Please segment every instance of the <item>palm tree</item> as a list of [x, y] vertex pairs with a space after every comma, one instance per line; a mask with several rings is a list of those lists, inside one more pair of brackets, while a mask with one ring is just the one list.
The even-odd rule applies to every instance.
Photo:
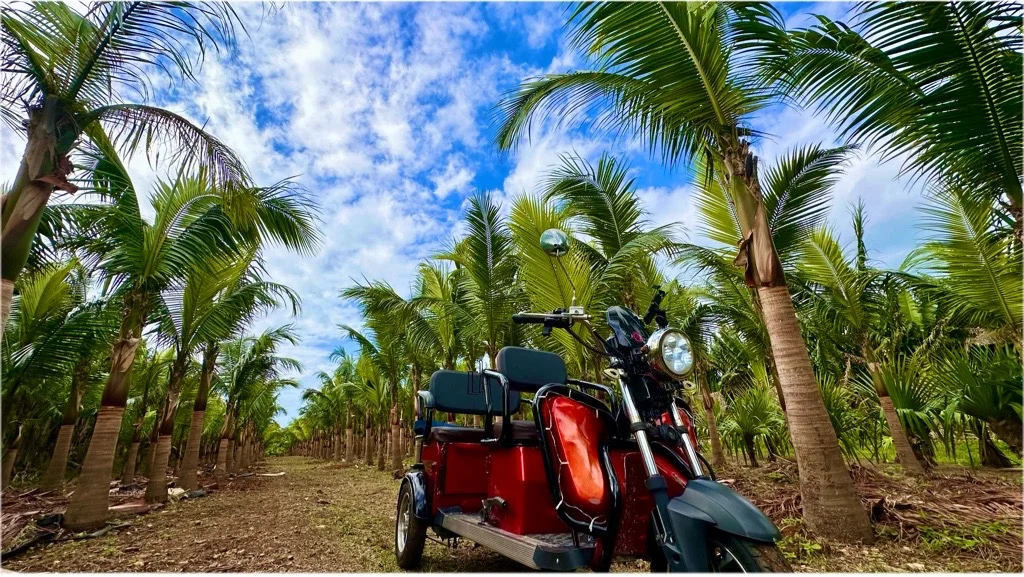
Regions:
[[[830, 332], [842, 334], [853, 343], [869, 373], [896, 450], [898, 460], [906, 471], [913, 474], [924, 474], [924, 468], [916, 456], [889, 393], [883, 373], [883, 361], [877, 349], [878, 343], [872, 343], [872, 328], [880, 325], [879, 318], [885, 315], [877, 285], [881, 272], [849, 261], [843, 253], [842, 248], [829, 229], [821, 228], [812, 233], [802, 246], [799, 268], [803, 276], [823, 292], [813, 296], [816, 302], [827, 310], [826, 315], [834, 323]], [[863, 223], [863, 203], [854, 208], [854, 222]], [[858, 246], [863, 246], [862, 237], [858, 234]], [[863, 225], [854, 228], [863, 231]]]
[[511, 234], [500, 214], [500, 205], [488, 194], [479, 194], [469, 198], [469, 208], [465, 216], [467, 235], [447, 252], [436, 257], [454, 262], [459, 269], [460, 292], [462, 297], [459, 320], [467, 328], [467, 337], [481, 343], [492, 368], [498, 351], [502, 346], [513, 342], [511, 316], [523, 302], [521, 292], [517, 286], [516, 265]]
[[102, 155], [94, 169], [97, 193], [110, 199], [109, 205], [61, 205], [61, 212], [82, 233], [67, 242], [98, 264], [98, 268], [109, 281], [109, 292], [121, 305], [120, 325], [111, 353], [111, 367], [95, 429], [90, 441], [78, 487], [68, 507], [66, 522], [69, 527], [80, 529], [101, 526], [106, 520], [108, 485], [113, 466], [117, 436], [130, 386], [130, 372], [142, 331], [162, 291], [176, 282], [189, 270], [203, 267], [219, 254], [229, 254], [238, 250], [232, 225], [220, 206], [218, 196], [211, 193], [202, 177], [179, 180], [176, 184], [160, 183], [152, 200], [157, 214], [152, 224], [143, 219], [135, 191], [123, 167], [113, 154]]
[[594, 166], [579, 156], [563, 155], [559, 165], [549, 172], [544, 186], [546, 199], [556, 200], [564, 210], [572, 228], [593, 241], [588, 243], [578, 239], [573, 245], [585, 255], [594, 270], [596, 305], [599, 309], [618, 304], [637, 310], [646, 305], [653, 293], [652, 285], [661, 283], [653, 260], [659, 255], [672, 256], [676, 244], [673, 232], [678, 223], [651, 228], [645, 210], [636, 194], [635, 181], [627, 177], [629, 165], [605, 153]]
[[771, 48], [763, 39], [777, 37], [783, 18], [767, 4], [594, 3], [577, 6], [570, 18], [573, 45], [586, 51], [600, 66], [595, 70], [549, 75], [529, 81], [501, 103], [501, 126], [496, 140], [501, 149], [511, 149], [526, 133], [534, 116], [557, 113], [563, 122], [606, 103], [609, 113], [599, 116], [595, 124], [634, 134], [669, 161], [708, 158], [707, 166], [718, 172], [735, 210], [740, 228], [738, 265], [744, 268], [746, 282], [758, 291], [761, 311], [771, 340], [773, 357], [784, 396], [800, 473], [805, 523], [818, 534], [844, 540], [871, 540], [873, 536], [868, 518], [857, 496], [819, 390], [773, 240], [754, 156], [747, 139], [756, 133], [748, 124], [751, 115], [771, 102], [772, 94], [763, 87], [749, 65]]
[[[150, 403], [150, 399], [159, 397], [168, 382], [169, 369], [174, 357], [174, 352], [172, 347], [160, 350], [155, 350], [147, 356], [133, 368], [133, 383], [137, 386], [142, 383], [142, 395], [126, 406], [126, 412], [132, 425], [131, 436], [128, 442], [130, 446], [124, 462], [121, 479], [122, 484], [127, 485], [133, 483], [135, 477], [136, 465]], [[156, 415], [154, 411], [154, 427], [156, 427]]]
[[1013, 239], [1000, 233], [995, 223], [999, 222], [998, 210], [990, 200], [976, 198], [968, 191], [955, 187], [935, 190], [931, 197], [931, 204], [924, 208], [923, 227], [931, 236], [918, 252], [921, 267], [939, 276], [936, 280], [922, 282], [934, 298], [950, 310], [957, 324], [975, 329], [978, 342], [1013, 343], [1019, 352], [1022, 347], [1022, 321], [1024, 310], [1020, 296], [1024, 290], [1020, 253], [1013, 250]]
[[237, 447], [245, 446], [239, 432], [246, 423], [244, 417], [251, 406], [260, 405], [264, 410], [275, 399], [277, 390], [284, 386], [297, 386], [296, 381], [282, 377], [284, 371], [301, 371], [301, 364], [294, 359], [280, 355], [278, 349], [286, 343], [296, 345], [298, 340], [291, 325], [286, 325], [266, 330], [257, 336], [237, 338], [222, 344], [223, 367], [221, 380], [222, 393], [226, 398], [226, 413], [220, 436], [215, 472], [219, 478], [234, 471], [235, 464], [233, 454]]
[[399, 418], [399, 391], [406, 368], [405, 329], [402, 319], [388, 312], [388, 303], [402, 300], [387, 283], [372, 283], [366, 286], [359, 285], [345, 289], [340, 293], [343, 298], [355, 300], [362, 309], [368, 330], [361, 332], [346, 325], [339, 325], [348, 337], [359, 344], [362, 355], [366, 357], [386, 384], [388, 396], [391, 402], [390, 414], [391, 462], [392, 470], [402, 469], [402, 456], [399, 450], [401, 430]]
[[70, 155], [88, 145], [106, 146], [108, 135], [120, 153], [130, 154], [143, 147], [152, 160], [158, 159], [158, 146], [170, 145], [169, 160], [188, 169], [205, 166], [216, 183], [247, 181], [246, 168], [230, 149], [182, 116], [154, 106], [121, 102], [125, 92], [146, 98], [153, 88], [148, 75], [151, 68], [165, 71], [172, 80], [179, 76], [191, 80], [207, 48], [233, 43], [237, 19], [232, 8], [223, 3], [102, 2], [82, 15], [65, 3], [28, 3], [3, 10], [3, 70], [11, 75], [0, 94], [4, 119], [14, 130], [26, 131], [27, 143], [14, 184], [3, 200], [2, 217], [3, 253], [0, 327], [7, 322], [14, 282], [24, 266], [47, 201], [55, 188], [71, 193], [78, 189], [67, 178], [73, 167]]
[[[222, 258], [207, 268], [187, 271], [183, 289], [163, 292], [160, 296], [158, 311], [161, 332], [172, 344], [175, 354], [156, 451], [156, 464], [147, 486], [146, 499], [155, 502], [166, 502], [166, 468], [187, 364], [195, 351], [204, 346], [202, 371], [196, 400], [193, 406], [193, 419], [189, 429], [189, 438], [195, 433], [195, 446], [202, 428], [202, 416], [216, 363], [218, 342], [229, 338], [246, 322], [261, 312], [280, 305], [278, 298], [289, 299], [296, 313], [298, 299], [294, 292], [282, 285], [259, 279], [260, 265], [254, 259], [255, 251], [238, 258]], [[189, 463], [189, 484], [196, 484], [193, 464]], [[195, 457], [197, 466], [198, 454], [196, 450]]]
[[[19, 279], [13, 314], [4, 340], [3, 383], [4, 422], [6, 431], [12, 429], [11, 422], [28, 423], [29, 443], [24, 449], [35, 452], [42, 448], [34, 445], [38, 437], [47, 438], [50, 431], [34, 431], [34, 424], [49, 424], [49, 413], [56, 413], [60, 420], [57, 441], [42, 486], [49, 489], [62, 484], [74, 426], [78, 418], [82, 395], [90, 382], [90, 366], [97, 350], [113, 333], [113, 309], [100, 303], [85, 302], [87, 278], [80, 263], [73, 259], [62, 263], [46, 264], [36, 271]], [[66, 399], [61, 410], [61, 399]]]
[[957, 3], [953, 2], [903, 3], [859, 3], [850, 17], [849, 25], [820, 16], [814, 26], [778, 37], [774, 45], [782, 57], [770, 58], [770, 77], [780, 80], [784, 90], [802, 103], [826, 114], [844, 137], [871, 144], [887, 159], [902, 159], [903, 171], [939, 183], [950, 181], [967, 190], [971, 196], [999, 204], [1008, 217], [1005, 231], [1013, 231], [1019, 249], [1022, 232], [1022, 152], [1018, 144], [1022, 139], [1022, 61], [1021, 6], [1014, 2]]

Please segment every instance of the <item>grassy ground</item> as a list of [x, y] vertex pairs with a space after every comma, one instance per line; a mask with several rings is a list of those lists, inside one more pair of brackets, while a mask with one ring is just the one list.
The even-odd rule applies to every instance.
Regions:
[[[341, 466], [295, 457], [269, 459], [264, 469], [287, 473], [280, 477], [248, 477], [232, 481], [205, 498], [175, 502], [149, 514], [126, 519], [131, 525], [98, 538], [42, 545], [4, 563], [2, 568], [21, 571], [134, 572], [188, 571], [383, 572], [396, 570], [392, 547], [395, 501], [399, 482], [373, 468]], [[1020, 476], [956, 477], [941, 471], [935, 479], [921, 482], [902, 479], [886, 472], [857, 474], [861, 494], [870, 505], [881, 491], [884, 503], [874, 506], [879, 541], [870, 547], [848, 547], [809, 539], [799, 525], [795, 483], [787, 467], [767, 467], [757, 471], [738, 469], [721, 475], [742, 492], [754, 497], [784, 528], [783, 550], [798, 571], [1021, 571]], [[422, 571], [520, 571], [521, 567], [497, 554], [463, 543], [456, 551], [428, 541]], [[989, 503], [979, 505], [985, 513], [950, 511], [960, 522], [952, 525], [941, 515], [929, 517], [931, 509], [919, 503], [940, 503], [958, 481], [965, 492], [988, 495]], [[625, 559], [614, 566], [616, 571], [645, 571], [644, 562]], [[1017, 543], [1016, 557], [1008, 552], [1007, 543]]]

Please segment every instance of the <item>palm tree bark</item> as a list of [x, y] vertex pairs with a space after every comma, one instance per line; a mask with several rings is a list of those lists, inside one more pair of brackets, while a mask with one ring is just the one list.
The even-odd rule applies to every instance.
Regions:
[[708, 388], [705, 375], [702, 370], [698, 378], [698, 385], [701, 389], [702, 401], [705, 411], [705, 417], [708, 425], [710, 441], [712, 452], [712, 461], [713, 465], [716, 469], [720, 469], [726, 465], [725, 457], [720, 437], [717, 426], [717, 422], [714, 412], [714, 404], [713, 399]]
[[2, 468], [2, 477], [0, 477], [0, 490], [7, 488], [10, 481], [22, 438], [23, 424], [19, 424], [17, 432], [14, 439], [11, 444], [10, 448], [4, 454]]
[[130, 386], [130, 372], [141, 337], [141, 330], [146, 318], [145, 297], [136, 293], [128, 293], [124, 303], [125, 310], [118, 335], [111, 352], [111, 367], [103, 393], [96, 423], [83, 464], [77, 487], [68, 506], [65, 516], [65, 527], [74, 532], [101, 527], [106, 523], [109, 485], [113, 470], [117, 439]]
[[227, 475], [227, 456], [229, 452], [229, 439], [222, 437], [219, 442], [214, 473], [215, 477], [222, 481]]
[[791, 436], [797, 460], [800, 479], [804, 522], [815, 533], [846, 541], [873, 541], [873, 533], [868, 517], [857, 494], [855, 485], [842, 456], [835, 431], [832, 426], [819, 390], [788, 289], [783, 285], [758, 288], [781, 387], [787, 402]]
[[65, 527], [73, 532], [96, 529], [106, 524], [108, 509], [108, 496], [118, 436], [124, 410], [123, 406], [101, 405], [82, 467], [77, 486], [69, 504], [65, 517]]
[[150, 468], [150, 474], [145, 495], [146, 503], [162, 503], [167, 501], [167, 471], [172, 439], [170, 435], [160, 434], [157, 439]]
[[58, 121], [62, 116], [58, 96], [48, 95], [39, 106], [29, 110], [27, 139], [19, 170], [10, 191], [3, 199], [0, 220], [0, 277], [3, 281], [0, 306], [0, 334], [9, 317], [13, 293], [13, 284], [24, 267], [45, 207], [56, 185], [72, 193], [78, 189], [66, 181], [66, 176], [71, 170], [71, 164], [66, 155], [67, 150], [57, 150], [68, 146], [58, 146]]
[[354, 441], [353, 437], [354, 433], [352, 419], [353, 419], [351, 399], [347, 404], [347, 412], [345, 438], [345, 462], [352, 465], [355, 454]]
[[131, 484], [134, 480], [136, 469], [136, 464], [138, 457], [138, 453], [141, 442], [135, 438], [131, 443], [130, 448], [123, 466], [121, 481], [121, 485], [126, 485]]
[[389, 451], [391, 456], [391, 471], [399, 470], [403, 468], [403, 458], [401, 448], [402, 444], [401, 439], [401, 427], [399, 419], [399, 409], [397, 400], [391, 410], [391, 438]]
[[365, 464], [368, 466], [372, 466], [373, 462], [373, 450], [372, 452], [373, 436], [370, 418], [368, 412], [365, 418], [366, 422], [365, 435], [365, 443], [364, 452]]
[[68, 400], [63, 411], [61, 425], [51, 459], [40, 485], [41, 490], [46, 491], [60, 487], [63, 483], [66, 470], [67, 460], [71, 445], [75, 424], [78, 420], [80, 403], [88, 380], [89, 357], [84, 357], [75, 365]]
[[888, 426], [891, 438], [892, 438], [897, 458], [906, 473], [914, 475], [922, 475], [926, 472], [914, 452], [908, 437], [899, 420], [898, 415], [891, 399], [888, 395], [884, 395], [879, 397], [883, 414]]
[[185, 452], [181, 468], [181, 474], [178, 480], [178, 486], [188, 491], [196, 489], [198, 485], [197, 477], [199, 464], [199, 456], [205, 411], [214, 371], [218, 352], [217, 343], [208, 343], [204, 351], [203, 364], [198, 392], [193, 407], [193, 413], [185, 448]]
[[66, 470], [67, 460], [71, 445], [74, 429], [74, 424], [62, 424], [60, 427], [53, 453], [43, 478], [40, 484], [40, 491], [48, 491], [59, 488], [63, 483]]

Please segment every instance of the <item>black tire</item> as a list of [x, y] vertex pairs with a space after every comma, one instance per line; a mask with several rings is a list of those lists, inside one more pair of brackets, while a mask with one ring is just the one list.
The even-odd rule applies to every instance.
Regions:
[[413, 508], [414, 501], [411, 487], [408, 482], [403, 482], [399, 493], [395, 526], [395, 537], [394, 541], [397, 564], [400, 568], [408, 570], [417, 569], [420, 563], [426, 539], [427, 523], [416, 517]]
[[[792, 573], [793, 571], [789, 563], [775, 544], [755, 541], [711, 530], [708, 537], [708, 547], [709, 567], [697, 570], [698, 572], [723, 573], [745, 572], [750, 573]], [[661, 550], [655, 544], [653, 530], [648, 531], [648, 549], [650, 561], [650, 572], [655, 573], [668, 572], [668, 564]], [[650, 528], [653, 529], [653, 518]]]

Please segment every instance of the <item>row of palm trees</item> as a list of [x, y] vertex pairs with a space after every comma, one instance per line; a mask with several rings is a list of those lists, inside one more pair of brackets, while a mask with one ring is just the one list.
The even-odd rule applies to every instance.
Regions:
[[[714, 462], [722, 463], [726, 448], [740, 449], [749, 463], [790, 453], [799, 465], [804, 523], [823, 537], [870, 541], [873, 533], [847, 468], [847, 459], [878, 458], [890, 449], [909, 474], [931, 466], [937, 441], [953, 452], [958, 440], [973, 439], [984, 463], [1007, 462], [992, 434], [1019, 459], [1021, 447], [1021, 63], [1021, 7], [1013, 3], [870, 3], [856, 7], [842, 23], [821, 16], [808, 28], [788, 30], [781, 14], [768, 3], [580, 3], [568, 16], [569, 41], [593, 67], [529, 79], [499, 104], [497, 146], [513, 150], [539, 121], [609, 131], [642, 143], [668, 166], [695, 166], [700, 229], [713, 246], [680, 243], [671, 228], [649, 225], [623, 162], [605, 156], [594, 165], [573, 156], [563, 158], [539, 191], [513, 198], [507, 220], [492, 197], [474, 196], [464, 219], [467, 235], [425, 264], [409, 299], [381, 281], [355, 286], [340, 293], [362, 307], [365, 331], [342, 326], [373, 376], [345, 373], [336, 394], [362, 410], [331, 411], [328, 394], [310, 393], [303, 418], [283, 434], [306, 450], [321, 431], [354, 430], [353, 420], [390, 428], [391, 444], [400, 448], [400, 424], [410, 416], [412, 395], [432, 369], [490, 363], [500, 346], [523, 343], [559, 351], [575, 375], [600, 377], [600, 361], [564, 334], [545, 339], [509, 322], [512, 311], [564, 307], [572, 297], [592, 311], [617, 302], [635, 309], [649, 298], [652, 284], [668, 286], [670, 317], [688, 331], [697, 351], [696, 382]], [[902, 173], [929, 186], [920, 225], [929, 238], [896, 271], [873, 267], [863, 236], [870, 207], [858, 203], [853, 212], [854, 247], [844, 248], [827, 222], [831, 189], [856, 146], [902, 163]], [[794, 102], [819, 113], [838, 129], [847, 145], [797, 147], [766, 168], [752, 151], [764, 134], [757, 128], [769, 106]], [[539, 232], [556, 226], [572, 232], [574, 249], [557, 268], [538, 248]], [[703, 281], [686, 284], [666, 277], [665, 261], [692, 268]], [[356, 400], [356, 392], [373, 389], [376, 404]], [[399, 467], [400, 451], [391, 451], [394, 467]]]
[[[97, 527], [107, 520], [109, 484], [119, 462], [123, 483], [133, 483], [139, 461], [146, 466], [146, 501], [167, 500], [167, 469], [173, 452], [180, 488], [195, 489], [201, 454], [215, 463], [218, 476], [247, 464], [263, 453], [263, 433], [278, 412], [277, 391], [297, 383], [284, 375], [301, 369], [296, 361], [279, 354], [283, 343], [297, 344], [297, 337], [287, 325], [252, 336], [247, 331], [252, 322], [268, 311], [287, 306], [296, 312], [299, 299], [291, 289], [268, 280], [262, 254], [273, 244], [304, 255], [317, 249], [316, 204], [290, 179], [265, 187], [255, 185], [242, 160], [215, 138], [180, 115], [150, 105], [123, 103], [126, 93], [147, 100], [154, 72], [166, 72], [172, 82], [192, 80], [205, 51], [231, 45], [239, 22], [228, 4], [112, 2], [99, 3], [83, 14], [62, 3], [36, 3], [5, 9], [2, 19], [5, 86], [2, 96], [4, 119], [27, 135], [26, 148], [16, 180], [3, 194], [3, 486], [20, 467], [30, 477], [47, 465], [38, 483], [47, 491], [61, 487], [71, 466], [79, 475], [63, 522], [72, 531]], [[141, 152], [173, 172], [147, 193], [136, 190], [122, 159]], [[64, 203], [47, 203], [56, 189], [75, 195]]]

